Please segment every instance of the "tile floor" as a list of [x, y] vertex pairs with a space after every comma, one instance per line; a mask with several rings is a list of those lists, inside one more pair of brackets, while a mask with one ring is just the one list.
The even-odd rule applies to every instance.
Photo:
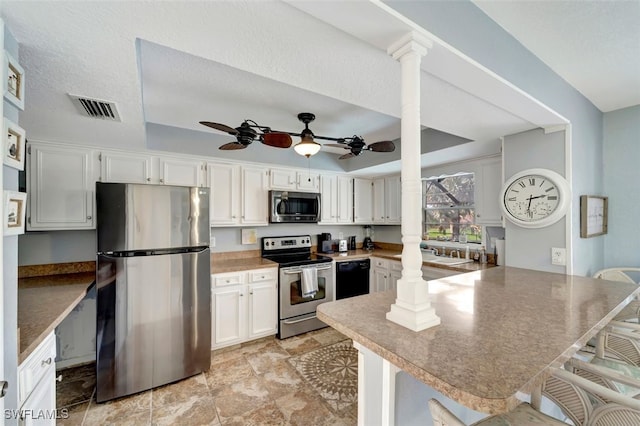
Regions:
[[345, 336], [330, 327], [283, 340], [271, 337], [212, 352], [211, 370], [182, 381], [128, 397], [97, 405], [94, 398], [95, 382], [94, 364], [61, 371], [64, 377], [57, 390], [57, 406], [68, 410], [69, 418], [57, 420], [59, 425], [177, 425], [355, 425], [357, 417], [357, 353]]

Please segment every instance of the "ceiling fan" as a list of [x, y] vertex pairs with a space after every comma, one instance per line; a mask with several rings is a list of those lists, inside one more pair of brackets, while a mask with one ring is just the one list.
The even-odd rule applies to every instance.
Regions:
[[292, 140], [289, 134], [285, 132], [272, 131], [269, 127], [258, 125], [255, 121], [247, 119], [237, 128], [233, 128], [224, 124], [206, 121], [200, 121], [199, 123], [206, 126], [229, 134], [236, 137], [236, 141], [224, 144], [218, 148], [221, 150], [233, 150], [244, 149], [256, 139], [266, 145], [279, 148], [288, 148], [292, 145]]
[[294, 146], [295, 151], [308, 158], [318, 152], [322, 146], [313, 140], [318, 139], [337, 142], [336, 144], [328, 144], [324, 146], [344, 148], [351, 151], [339, 157], [339, 159], [346, 159], [360, 155], [363, 151], [384, 152], [392, 152], [396, 149], [393, 141], [380, 141], [367, 145], [361, 137], [355, 135], [351, 137], [339, 138], [315, 135], [309, 128], [309, 123], [315, 120], [315, 114], [305, 112], [298, 114], [298, 118], [306, 127], [300, 132], [294, 132], [274, 130], [268, 127], [259, 125], [252, 120], [245, 120], [240, 126], [235, 129], [222, 124], [205, 121], [199, 123], [237, 137], [237, 141], [222, 145], [219, 149], [225, 150], [244, 149], [257, 138], [263, 143], [267, 145], [282, 148], [289, 148], [292, 143], [291, 136], [301, 137], [301, 141]]

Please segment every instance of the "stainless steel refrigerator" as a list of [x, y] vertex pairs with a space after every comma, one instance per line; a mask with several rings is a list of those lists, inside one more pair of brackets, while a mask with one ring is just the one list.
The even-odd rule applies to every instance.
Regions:
[[208, 370], [210, 364], [211, 338], [209, 221], [209, 188], [134, 184], [96, 183], [97, 216], [97, 333], [96, 400], [101, 402], [146, 390]]

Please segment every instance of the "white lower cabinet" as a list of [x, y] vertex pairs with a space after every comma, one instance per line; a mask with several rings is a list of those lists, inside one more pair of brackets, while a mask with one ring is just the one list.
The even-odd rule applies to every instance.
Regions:
[[397, 281], [401, 278], [402, 266], [400, 261], [386, 259], [375, 257], [371, 257], [371, 280], [370, 291], [373, 292], [385, 291], [397, 288]]
[[56, 388], [55, 365], [56, 350], [55, 333], [51, 332], [26, 360], [18, 366], [18, 394], [20, 410], [19, 425], [56, 425]]
[[[370, 291], [373, 292], [390, 290], [391, 289], [397, 289], [397, 282], [402, 278], [402, 264], [400, 260], [394, 260], [375, 257], [371, 257]], [[426, 266], [422, 266], [423, 279], [427, 281], [446, 277], [462, 273], [462, 272], [434, 267]]]
[[266, 268], [263, 269], [215, 274], [211, 275], [212, 293], [212, 350], [270, 335], [277, 334], [277, 290], [278, 268]]

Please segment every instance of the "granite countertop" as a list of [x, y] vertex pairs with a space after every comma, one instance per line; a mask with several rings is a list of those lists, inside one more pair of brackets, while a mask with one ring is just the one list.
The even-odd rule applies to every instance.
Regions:
[[85, 296], [89, 288], [95, 282], [95, 272], [74, 273], [23, 278], [18, 278], [18, 322], [20, 345], [19, 349], [18, 364], [22, 363], [44, 339], [50, 332], [54, 330], [71, 311]]
[[[336, 262], [366, 258], [373, 256], [390, 259], [390, 260], [401, 261], [401, 259], [397, 256], [401, 254], [401, 250], [385, 249], [376, 248], [375, 250], [369, 251], [362, 249], [351, 250], [341, 253], [330, 253], [332, 254], [323, 253], [319, 254], [333, 258]], [[455, 265], [449, 265], [430, 262], [423, 262], [423, 266], [427, 266], [442, 269], [464, 272], [482, 270], [495, 267], [495, 264], [481, 264], [478, 262], [473, 262]]]
[[440, 325], [416, 333], [385, 319], [396, 296], [395, 291], [382, 292], [321, 304], [318, 309], [318, 318], [334, 328], [446, 396], [472, 409], [492, 414], [506, 412], [520, 403], [516, 396], [518, 392], [528, 393], [548, 377], [550, 367], [559, 367], [612, 319], [640, 290], [637, 285], [502, 266], [429, 281], [429, 292], [435, 312], [441, 319]]
[[259, 257], [231, 258], [225, 257], [223, 253], [214, 253], [211, 257], [211, 274], [240, 271], [273, 267], [278, 267], [278, 263]]

